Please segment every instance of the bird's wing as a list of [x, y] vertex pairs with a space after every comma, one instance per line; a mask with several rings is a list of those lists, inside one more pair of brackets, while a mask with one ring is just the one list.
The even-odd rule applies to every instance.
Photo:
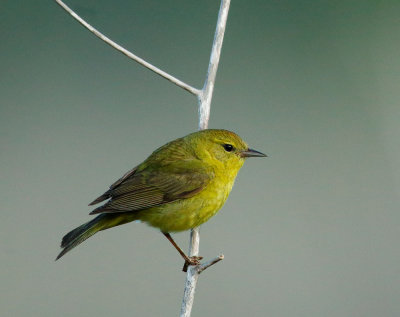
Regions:
[[121, 212], [135, 211], [145, 209], [167, 203], [180, 199], [191, 197], [205, 188], [213, 177], [213, 173], [210, 169], [206, 168], [202, 162], [196, 159], [191, 159], [184, 162], [180, 161], [154, 166], [153, 164], [147, 168], [141, 170], [133, 169], [112, 185], [108, 191], [94, 201], [92, 204], [111, 198], [108, 202], [92, 211], [91, 214]]
[[111, 185], [110, 186], [109, 190], [107, 191], [103, 194], [90, 203], [89, 206], [97, 204], [101, 202], [110, 198], [111, 198], [111, 194], [112, 190], [116, 188], [119, 185], [135, 174], [137, 167], [135, 167], [126, 173], [119, 179]]

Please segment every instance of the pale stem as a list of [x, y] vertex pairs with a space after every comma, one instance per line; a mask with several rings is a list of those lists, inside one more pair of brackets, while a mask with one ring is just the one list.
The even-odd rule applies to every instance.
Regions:
[[[212, 48], [207, 76], [201, 93], [198, 97], [199, 105], [199, 130], [207, 129], [210, 115], [210, 108], [213, 90], [221, 52], [222, 45], [230, 3], [230, 0], [222, 0], [219, 12], [217, 24]], [[208, 267], [218, 262], [223, 259], [222, 254], [215, 262], [215, 259], [206, 264], [203, 268], [200, 266], [190, 266], [188, 267], [183, 298], [180, 317], [190, 317], [193, 304], [196, 286], [199, 274]], [[199, 228], [191, 229], [189, 255], [192, 256], [199, 256], [199, 240], [200, 242]]]
[[[201, 91], [183, 82], [140, 58], [113, 41], [100, 32], [85, 21], [71, 9], [61, 0], [54, 0], [73, 17], [85, 27], [99, 38], [114, 48], [128, 57], [166, 79], [196, 96], [197, 96], [199, 105], [199, 130], [207, 129], [210, 115], [210, 108], [221, 51], [226, 25], [227, 18], [230, 4], [230, 0], [221, 0], [221, 4], [212, 48], [208, 70], [205, 82]], [[190, 317], [192, 308], [197, 281], [200, 273], [209, 267], [221, 261], [224, 257], [222, 255], [210, 261], [200, 265], [188, 267], [182, 304], [180, 317]], [[199, 242], [200, 240], [199, 229], [198, 227], [191, 230], [189, 252], [189, 256], [199, 256]]]
[[165, 72], [144, 60], [113, 41], [103, 34], [96, 29], [84, 20], [70, 8], [61, 0], [54, 0], [63, 8], [74, 18], [95, 35], [102, 40], [117, 50], [138, 63], [149, 69], [155, 73], [187, 91], [196, 96], [199, 96], [200, 92], [201, 91], [187, 84], [173, 76]]
[[205, 82], [201, 93], [198, 97], [199, 105], [199, 128], [200, 130], [208, 128], [208, 124], [210, 113], [210, 108], [214, 86], [215, 84], [216, 75], [220, 58], [222, 45], [225, 31], [226, 25], [230, 4], [230, 0], [222, 0], [219, 12], [215, 35], [211, 53], [209, 65], [207, 74]]
[[217, 257], [205, 263], [204, 263], [197, 267], [198, 269], [197, 268], [198, 275], [206, 269], [215, 264], [224, 259], [224, 255], [222, 254]]

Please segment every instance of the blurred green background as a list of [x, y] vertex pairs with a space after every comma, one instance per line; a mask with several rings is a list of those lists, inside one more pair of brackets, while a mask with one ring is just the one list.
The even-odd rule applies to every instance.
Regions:
[[[400, 1], [256, 1], [232, 0], [211, 112], [210, 128], [228, 128], [242, 136], [252, 147], [268, 154], [270, 158], [249, 160], [241, 171], [229, 200], [220, 213], [201, 228], [201, 254], [208, 260], [223, 251], [226, 259], [200, 276], [192, 316], [316, 316], [400, 316], [400, 217], [399, 213], [400, 193]], [[182, 259], [159, 232], [142, 224], [130, 224], [98, 234], [55, 263], [61, 238], [67, 231], [90, 219], [88, 204], [125, 172], [140, 162], [158, 146], [197, 129], [197, 103], [194, 97], [119, 54], [82, 27], [52, 1], [10, 1], [0, 0], [0, 264], [0, 316], [176, 316], [180, 308], [185, 276], [181, 271]], [[217, 0], [138, 1], [70, 0], [68, 4], [93, 25], [126, 48], [190, 84], [201, 88], [205, 76], [219, 5]], [[186, 250], [188, 243], [188, 232], [174, 235]]]

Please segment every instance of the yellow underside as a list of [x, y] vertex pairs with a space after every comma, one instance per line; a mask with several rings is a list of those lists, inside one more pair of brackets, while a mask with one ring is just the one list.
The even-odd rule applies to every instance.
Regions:
[[228, 186], [227, 190], [213, 190], [212, 188], [208, 188], [195, 196], [187, 199], [180, 200], [160, 206], [138, 212], [137, 219], [147, 223], [151, 226], [159, 228], [163, 232], [175, 232], [188, 230], [198, 226], [205, 222], [215, 215], [225, 202], [232, 186]]
[[[236, 168], [225, 168], [223, 171], [224, 175], [219, 175], [211, 182], [199, 193], [192, 197], [179, 200], [159, 206], [139, 211], [132, 212], [120, 213], [105, 222], [102, 230], [118, 225], [137, 220], [142, 221], [153, 227], [159, 228], [163, 232], [174, 232], [185, 231], [198, 226], [204, 223], [217, 213], [224, 204], [233, 186], [236, 175], [241, 165]], [[219, 181], [223, 178], [223, 182]]]

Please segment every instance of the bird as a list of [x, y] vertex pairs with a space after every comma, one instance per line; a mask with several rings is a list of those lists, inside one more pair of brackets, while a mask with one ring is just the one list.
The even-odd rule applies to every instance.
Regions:
[[221, 129], [205, 129], [187, 135], [167, 143], [156, 150], [144, 161], [126, 173], [111, 185], [108, 190], [89, 204], [91, 206], [104, 202], [104, 204], [94, 209], [89, 215], [98, 215], [93, 219], [72, 230], [62, 238], [61, 246], [62, 250], [57, 256], [56, 261], [97, 232], [138, 220], [159, 229], [178, 251], [185, 261], [185, 265], [198, 265], [201, 257], [190, 257], [185, 254], [172, 238], [170, 233], [185, 231], [199, 226], [207, 221], [219, 211], [227, 199], [231, 191], [238, 172], [248, 157], [266, 157], [267, 155], [250, 148], [236, 133]]

